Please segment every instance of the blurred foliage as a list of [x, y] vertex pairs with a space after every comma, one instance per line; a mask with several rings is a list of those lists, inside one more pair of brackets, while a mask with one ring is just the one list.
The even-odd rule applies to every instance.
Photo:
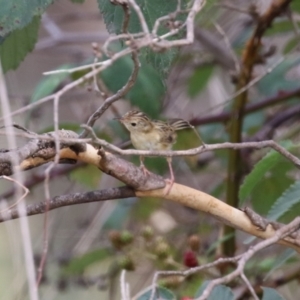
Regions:
[[[212, 291], [208, 298], [208, 300], [221, 300], [219, 299], [226, 300], [234, 300], [235, 298], [233, 293], [230, 288], [227, 287], [223, 285], [217, 285]], [[207, 286], [209, 283], [209, 281], [205, 281], [197, 292], [195, 296], [197, 298], [201, 296], [204, 290]]]
[[[55, 92], [55, 90], [59, 88], [68, 77], [69, 79], [69, 74], [67, 73], [57, 73], [59, 74], [54, 74], [43, 77], [36, 87], [32, 95], [31, 99], [31, 103], [33, 103]], [[75, 66], [69, 64], [65, 64], [58, 67], [57, 70], [62, 69], [67, 69]]]
[[[23, 28], [30, 23], [35, 16], [39, 17], [43, 14], [48, 5], [54, 1], [52, 0], [29, 0], [25, 1], [13, 0], [8, 1], [2, 0], [0, 2], [1, 11], [0, 9], [0, 36], [4, 37], [13, 32], [14, 30]], [[38, 17], [34, 19], [39, 19]]]
[[[19, 65], [24, 59], [28, 52], [30, 52], [33, 50], [38, 37], [38, 31], [40, 24], [40, 18], [41, 17], [37, 16], [32, 18], [32, 20], [25, 27], [15, 30], [6, 37], [4, 41], [0, 45], [0, 56], [2, 64], [3, 72], [6, 72], [11, 69], [16, 69]], [[6, 1], [7, 3], [10, 1]], [[0, 12], [1, 13], [2, 6]]]
[[285, 299], [281, 297], [281, 296], [275, 289], [267, 287], [262, 287], [263, 291], [263, 296], [262, 300], [283, 300]]
[[[300, 61], [299, 56], [294, 58], [286, 59], [281, 63], [267, 75], [258, 82], [258, 88], [260, 92], [264, 95], [269, 96], [276, 95], [280, 91], [288, 91], [297, 88], [299, 85], [299, 80], [297, 79], [292, 80], [287, 78], [287, 72], [291, 69], [299, 65]], [[273, 83], [276, 82], [276, 85]]]
[[98, 263], [110, 257], [111, 257], [112, 253], [109, 250], [105, 249], [99, 249], [91, 252], [85, 253], [84, 255], [77, 257], [74, 258], [67, 264], [62, 268], [62, 271], [64, 275], [80, 275], [84, 272], [86, 268], [93, 264]]
[[197, 68], [189, 79], [188, 82], [188, 93], [190, 97], [194, 98], [204, 89], [208, 82], [214, 70], [214, 66], [212, 65], [205, 65], [198, 68]]
[[92, 189], [96, 189], [99, 185], [100, 180], [102, 175], [102, 171], [100, 173], [98, 168], [92, 165], [87, 165], [84, 167], [73, 170], [70, 175], [70, 179], [75, 181], [76, 182], [86, 186], [88, 188]]
[[[258, 162], [252, 170], [251, 173], [246, 176], [243, 183], [240, 188], [239, 195], [240, 201], [240, 205], [243, 205], [246, 199], [252, 191], [256, 185], [260, 182], [266, 182], [262, 180], [265, 176], [270, 177], [270, 173], [266, 176], [267, 172], [277, 164], [282, 163], [283, 159], [281, 154], [274, 150], [272, 150]], [[294, 146], [291, 142], [287, 141], [284, 145], [287, 150], [291, 150]], [[280, 172], [280, 176], [282, 177], [282, 172]], [[282, 171], [282, 164], [280, 168]]]
[[[157, 287], [155, 291], [155, 294], [153, 300], [175, 300], [176, 298], [174, 294], [172, 292], [165, 288], [161, 287]], [[149, 300], [151, 295], [152, 289], [151, 287], [150, 290], [146, 291], [146, 292], [141, 294], [137, 299], [138, 300]]]

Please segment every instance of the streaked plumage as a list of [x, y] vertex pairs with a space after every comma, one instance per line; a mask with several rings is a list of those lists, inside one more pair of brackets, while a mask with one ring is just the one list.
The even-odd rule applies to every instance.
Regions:
[[[142, 112], [135, 110], [133, 110], [128, 112], [118, 119], [127, 129], [130, 133], [131, 142], [136, 149], [143, 150], [171, 150], [173, 145], [176, 141], [177, 137], [176, 131], [189, 128], [194, 128], [187, 121], [180, 119], [171, 119], [165, 122], [158, 120], [151, 120], [147, 115]], [[167, 157], [168, 164], [170, 169], [171, 177], [169, 181], [170, 185], [167, 191], [167, 194], [171, 188], [174, 181], [174, 177], [171, 162], [171, 157]], [[144, 158], [140, 156], [141, 166], [145, 174], [150, 173], [145, 167], [143, 162]]]

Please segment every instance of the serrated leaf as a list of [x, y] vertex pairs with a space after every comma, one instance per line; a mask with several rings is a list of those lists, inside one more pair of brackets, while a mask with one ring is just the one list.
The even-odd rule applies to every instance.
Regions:
[[[241, 186], [240, 187], [239, 194], [239, 198], [240, 200], [239, 205], [242, 205], [250, 194], [253, 189], [263, 178], [268, 170], [269, 170], [283, 158], [283, 156], [279, 153], [273, 150], [272, 150], [257, 163], [252, 170], [251, 173], [246, 176]], [[285, 144], [285, 148], [289, 148], [293, 145], [290, 141], [288, 144]]]
[[262, 300], [285, 300], [275, 289], [266, 287], [262, 287], [263, 291], [263, 296]]
[[272, 264], [272, 268], [267, 274], [263, 280], [264, 281], [266, 281], [271, 274], [277, 269], [280, 267], [288, 260], [292, 257], [298, 254], [297, 253], [295, 250], [291, 249], [287, 249], [282, 253], [280, 254]]
[[[212, 291], [207, 299], [208, 300], [234, 300], [235, 298], [233, 293], [229, 287], [222, 285], [217, 285]], [[200, 297], [205, 289], [209, 283], [209, 281], [205, 281], [197, 292], [195, 296], [195, 298], [196, 298]]]
[[264, 176], [267, 171], [277, 163], [280, 157], [280, 156], [277, 152], [273, 151], [269, 153], [255, 165], [250, 174], [247, 175], [244, 180], [240, 188], [239, 193], [239, 198], [240, 200], [239, 205], [243, 205], [246, 199], [250, 194], [253, 189], [256, 185]]
[[266, 215], [274, 203], [282, 194], [294, 181], [288, 174], [290, 170], [294, 170], [295, 166], [289, 161], [283, 159], [281, 160], [271, 168], [266, 173], [263, 178], [253, 189], [249, 198], [254, 210], [258, 213], [262, 215]]
[[[169, 290], [163, 287], [157, 287], [156, 290], [154, 298], [151, 299], [156, 300], [175, 300], [176, 298], [174, 294]], [[145, 292], [140, 295], [139, 296], [136, 300], [150, 300], [152, 289], [152, 287], [149, 287]]]
[[73, 275], [78, 274], [82, 274], [86, 268], [95, 263], [100, 262], [107, 258], [111, 256], [113, 254], [107, 249], [97, 249], [97, 250], [87, 253], [79, 257], [76, 257], [71, 260], [69, 264], [64, 267], [63, 268], [63, 273]]
[[281, 197], [278, 198], [271, 208], [267, 216], [267, 219], [272, 220], [277, 220], [289, 210], [296, 204], [300, 203], [300, 180], [292, 185], [283, 193]]
[[191, 77], [189, 78], [188, 83], [188, 94], [193, 98], [201, 92], [208, 82], [210, 78], [213, 73], [214, 67], [213, 65], [203, 65], [195, 70]]
[[[161, 17], [168, 15], [176, 10], [178, 0], [172, 0], [165, 1], [157, 0], [137, 0], [136, 2], [139, 6], [144, 16], [150, 32], [151, 32], [156, 20]], [[121, 32], [124, 15], [123, 9], [120, 6], [114, 5], [109, 1], [105, 0], [98, 0], [99, 8], [102, 14], [108, 31], [112, 34], [118, 34]], [[166, 75], [173, 60], [176, 54], [176, 49], [172, 49], [168, 50], [164, 53], [153, 52], [151, 49], [141, 50], [142, 55], [146, 58], [147, 61], [153, 65], [153, 67], [163, 75]], [[131, 33], [141, 32], [142, 30], [137, 14], [131, 8], [131, 14], [129, 22], [128, 31]], [[166, 30], [162, 25], [159, 34], [166, 32]], [[188, 1], [182, 1], [182, 8], [184, 8]]]
[[31, 23], [34, 16], [41, 16], [45, 10], [54, 0], [28, 0], [24, 1], [16, 0], [1, 0], [0, 7], [1, 7], [0, 12], [0, 36], [3, 37], [17, 29], [21, 29]]
[[15, 31], [8, 35], [0, 46], [0, 56], [2, 64], [3, 72], [6, 72], [11, 69], [16, 69], [19, 65], [24, 59], [26, 55], [34, 49], [35, 44], [37, 40], [39, 27], [40, 23], [40, 17], [34, 17], [30, 23], [24, 28], [15, 30]]

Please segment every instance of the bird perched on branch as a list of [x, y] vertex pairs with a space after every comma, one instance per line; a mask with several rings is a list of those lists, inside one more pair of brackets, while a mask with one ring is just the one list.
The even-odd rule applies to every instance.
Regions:
[[[181, 119], [171, 119], [165, 122], [158, 120], [151, 120], [145, 113], [136, 110], [132, 110], [123, 115], [121, 118], [117, 118], [127, 129], [130, 133], [131, 142], [136, 149], [141, 150], [171, 150], [173, 145], [176, 141], [177, 137], [176, 131], [189, 128], [196, 129], [188, 122]], [[164, 194], [168, 194], [171, 189], [174, 182], [174, 175], [172, 165], [172, 157], [167, 157], [170, 173], [170, 179], [165, 180], [169, 185]], [[144, 165], [144, 157], [140, 155], [140, 166], [146, 176], [149, 172]], [[199, 137], [201, 139], [197, 132], [195, 131]]]

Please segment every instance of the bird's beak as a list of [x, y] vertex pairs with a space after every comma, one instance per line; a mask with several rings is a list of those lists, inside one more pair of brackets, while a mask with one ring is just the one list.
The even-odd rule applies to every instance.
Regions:
[[121, 122], [122, 121], [122, 117], [116, 117], [118, 118], [113, 118], [113, 120], [116, 120]]

